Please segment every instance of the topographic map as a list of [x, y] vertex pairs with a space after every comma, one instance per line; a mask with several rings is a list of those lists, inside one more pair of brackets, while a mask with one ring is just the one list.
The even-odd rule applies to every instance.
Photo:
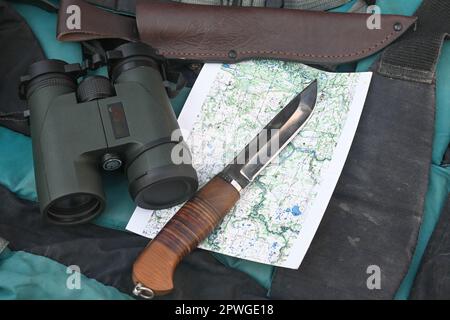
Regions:
[[[344, 164], [361, 114], [372, 73], [329, 73], [297, 63], [261, 60], [229, 65], [209, 64], [205, 65], [179, 118], [184, 137], [190, 148], [201, 186], [223, 169], [250, 140], [294, 97], [317, 78], [318, 84], [317, 103], [312, 115], [298, 135], [261, 174], [258, 178], [241, 193], [241, 199], [211, 235], [201, 244], [201, 248], [228, 255], [262, 263], [291, 268], [298, 268], [308, 248], [327, 206]], [[126, 229], [150, 238], [154, 237], [181, 206], [165, 210], [153, 211], [137, 208]]]

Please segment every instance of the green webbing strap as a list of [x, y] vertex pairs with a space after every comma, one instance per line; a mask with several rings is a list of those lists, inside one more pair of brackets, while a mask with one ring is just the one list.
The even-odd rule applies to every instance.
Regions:
[[432, 83], [435, 79], [436, 68], [443, 43], [446, 38], [450, 33], [450, 1], [434, 0], [427, 0], [422, 3], [415, 15], [418, 17], [417, 27], [406, 34], [398, 41], [386, 49], [382, 56], [379, 68], [379, 73], [385, 76], [393, 78], [426, 83]]

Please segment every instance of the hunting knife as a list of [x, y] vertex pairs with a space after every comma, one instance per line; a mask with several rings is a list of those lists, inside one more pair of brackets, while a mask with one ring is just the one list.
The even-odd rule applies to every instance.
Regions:
[[309, 118], [316, 104], [317, 92], [317, 80], [315, 80], [276, 115], [266, 126], [236, 157], [225, 169], [206, 184], [187, 202], [180, 209], [163, 228], [142, 252], [135, 262], [133, 268], [133, 280], [136, 285], [133, 293], [143, 298], [150, 299], [157, 295], [163, 295], [173, 291], [173, 276], [177, 266], [183, 258], [193, 250], [210, 234], [237, 202], [243, 189], [257, 177], [261, 172], [300, 131]]

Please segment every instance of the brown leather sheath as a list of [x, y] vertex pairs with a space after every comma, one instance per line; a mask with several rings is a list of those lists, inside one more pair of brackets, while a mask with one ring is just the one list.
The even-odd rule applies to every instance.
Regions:
[[[131, 41], [139, 41], [139, 35], [137, 29], [136, 22], [134, 18], [118, 15], [90, 4], [82, 0], [61, 0], [58, 16], [57, 29], [57, 39], [61, 41], [83, 41], [96, 39], [115, 38], [119, 38]], [[79, 19], [79, 24], [75, 24], [76, 19]]]
[[[354, 61], [368, 56], [382, 49], [394, 41], [416, 22], [416, 18], [396, 15], [381, 15], [381, 29], [368, 29], [367, 22], [371, 15], [352, 13], [333, 13], [288, 9], [196, 5], [156, 1], [137, 0], [136, 19], [111, 13], [88, 4], [81, 0], [62, 0], [58, 26], [58, 39], [65, 41], [76, 41], [103, 38], [121, 38], [134, 41], [142, 41], [150, 45], [166, 58], [197, 60], [208, 62], [234, 62], [255, 58], [271, 58], [320, 64], [336, 64]], [[82, 4], [81, 30], [69, 30], [65, 22], [68, 15], [64, 7], [78, 3]]]

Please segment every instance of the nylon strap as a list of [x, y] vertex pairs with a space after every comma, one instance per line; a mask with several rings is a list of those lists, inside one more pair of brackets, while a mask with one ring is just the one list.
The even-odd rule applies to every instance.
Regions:
[[436, 68], [443, 42], [450, 32], [450, 1], [434, 0], [425, 0], [417, 11], [418, 20], [416, 30], [410, 30], [398, 41], [386, 49], [382, 56], [378, 70], [380, 74], [393, 78], [425, 83], [433, 83], [435, 78]]
[[[269, 7], [293, 9], [316, 10], [318, 11], [331, 9], [342, 5], [351, 1], [352, 0], [171, 0], [174, 2], [179, 2], [191, 4], [212, 5], [237, 6]], [[119, 12], [134, 15], [135, 13], [136, 0], [88, 0], [89, 3], [93, 4]]]
[[117, 12], [134, 15], [135, 13], [136, 4], [136, 0], [87, 0], [89, 3], [103, 7]]
[[319, 10], [325, 10], [337, 7], [342, 5], [351, 1], [352, 0], [174, 0], [172, 1], [193, 4], [214, 5], [237, 6], [269, 7], [285, 8], [292, 9]]

